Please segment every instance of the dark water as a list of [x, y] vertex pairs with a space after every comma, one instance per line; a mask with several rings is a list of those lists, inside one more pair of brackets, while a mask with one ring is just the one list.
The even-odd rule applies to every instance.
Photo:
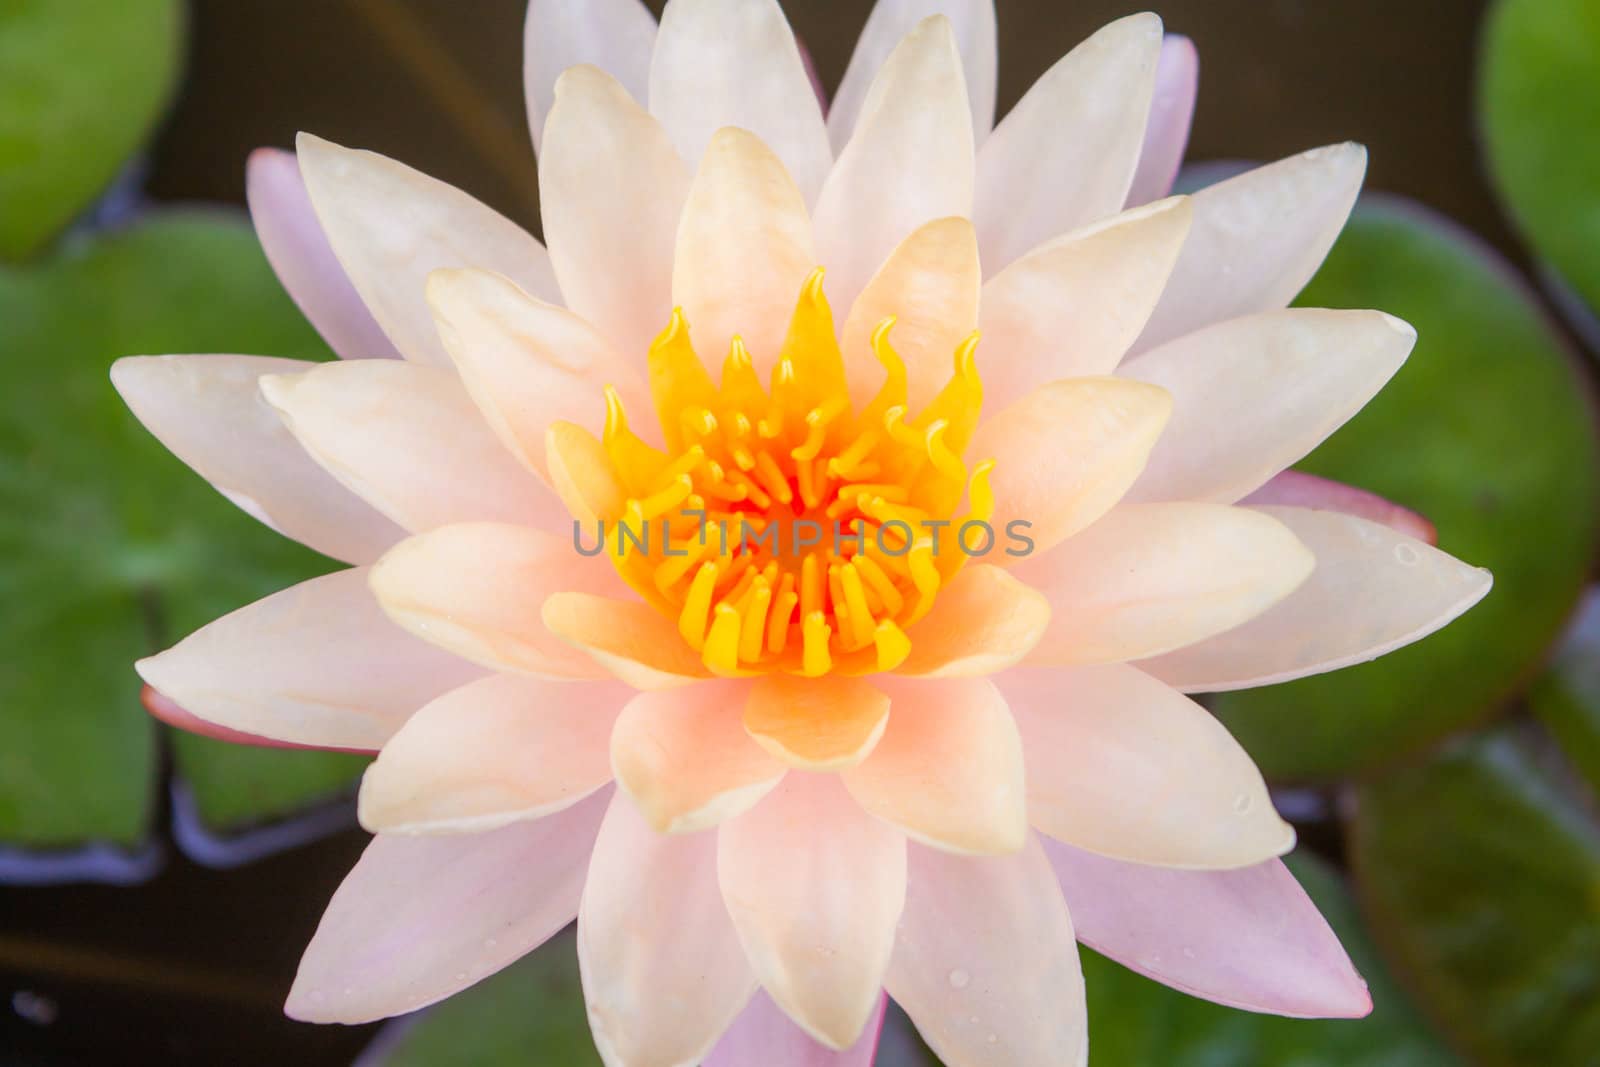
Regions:
[[[140, 887], [0, 888], [0, 1067], [29, 1064], [346, 1064], [370, 1038], [371, 1028], [306, 1027], [282, 1019], [279, 1006], [322, 906], [364, 841], [354, 831], [232, 871], [207, 870], [182, 857], [163, 830], [161, 874]], [[521, 222], [537, 222], [531, 151], [522, 116], [519, 67], [522, 0], [202, 0], [195, 5], [189, 74], [178, 107], [154, 148], [150, 188], [157, 198], [242, 203], [244, 156], [259, 144], [289, 145], [298, 129], [385, 152], [465, 188]], [[1193, 36], [1202, 54], [1201, 98], [1190, 158], [1275, 158], [1320, 144], [1354, 138], [1371, 147], [1370, 185], [1421, 199], [1479, 232], [1521, 263], [1524, 259], [1491, 197], [1479, 163], [1471, 117], [1472, 74], [1483, 3], [1471, 0], [1174, 0], [1161, 9], [1169, 29]], [[1140, 8], [1105, 0], [1000, 0], [1003, 109], [1054, 60], [1102, 23]], [[788, 5], [827, 85], [838, 81], [868, 3], [806, 0]]]

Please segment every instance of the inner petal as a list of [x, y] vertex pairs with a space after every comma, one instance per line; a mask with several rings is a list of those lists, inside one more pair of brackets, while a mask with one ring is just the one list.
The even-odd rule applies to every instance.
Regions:
[[716, 675], [737, 676], [779, 671], [813, 677], [833, 671], [856, 674], [895, 669], [911, 651], [906, 630], [923, 615], [966, 557], [957, 545], [965, 525], [990, 519], [989, 462], [970, 471], [961, 457], [976, 427], [982, 400], [974, 333], [953, 352], [954, 373], [942, 391], [914, 417], [907, 411], [905, 367], [889, 341], [894, 319], [885, 319], [872, 335], [872, 347], [887, 376], [877, 395], [859, 411], [852, 404], [820, 267], [805, 283], [769, 382], [763, 383], [741, 338], [735, 337], [716, 383], [690, 343], [690, 325], [679, 310], [650, 348], [649, 379], [667, 450], [653, 448], [633, 433], [619, 397], [608, 389], [606, 427], [592, 454], [605, 454], [609, 479], [621, 487], [596, 530], [580, 531], [579, 548], [591, 555], [603, 550], [625, 580], [675, 621], [680, 635]]

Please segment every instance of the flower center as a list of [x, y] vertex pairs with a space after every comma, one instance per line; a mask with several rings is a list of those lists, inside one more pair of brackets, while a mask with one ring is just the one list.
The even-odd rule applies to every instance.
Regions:
[[[964, 523], [988, 521], [993, 503], [987, 480], [993, 462], [978, 465], [970, 480], [961, 456], [976, 426], [983, 393], [975, 365], [976, 333], [956, 349], [954, 376], [924, 410], [908, 420], [906, 368], [888, 340], [895, 320], [887, 319], [872, 333], [871, 347], [888, 376], [874, 400], [854, 411], [819, 267], [803, 289], [769, 385], [764, 388], [743, 341], [735, 336], [717, 385], [695, 352], [681, 309], [650, 347], [650, 385], [669, 451], [661, 452], [632, 433], [616, 391], [608, 389], [603, 445], [627, 497], [608, 552], [624, 580], [677, 621], [679, 632], [712, 672], [728, 677], [778, 670], [808, 676], [893, 670], [910, 652], [906, 630], [929, 610], [939, 589], [962, 565], [956, 532]], [[969, 512], [952, 517], [965, 496]]]

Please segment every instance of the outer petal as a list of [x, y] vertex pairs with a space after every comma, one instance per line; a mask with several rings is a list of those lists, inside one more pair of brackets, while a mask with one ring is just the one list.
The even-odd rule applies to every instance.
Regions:
[[1416, 333], [1409, 325], [1379, 311], [1299, 309], [1265, 313], [1223, 323], [1179, 339], [1124, 365], [1118, 374], [1165, 387], [1174, 397], [1174, 414], [1143, 475], [1128, 495], [1130, 500], [1194, 500], [1237, 501], [1307, 454], [1367, 403], [1397, 371], [1415, 343]]
[[757, 985], [718, 889], [716, 870], [717, 839], [713, 834], [670, 836], [653, 832], [626, 797], [614, 797], [597, 840], [579, 912], [578, 953], [591, 1029], [604, 1062], [631, 1067], [674, 1067], [698, 1063], [745, 1006]]
[[990, 480], [995, 499], [992, 527], [1008, 531], [1013, 523], [1025, 523], [1035, 551], [1046, 551], [1096, 521], [1118, 502], [1139, 477], [1172, 412], [1173, 398], [1163, 389], [1116, 378], [1071, 378], [1042, 386], [980, 425], [971, 446], [971, 454], [996, 461]]
[[983, 285], [981, 296], [982, 343], [979, 356], [987, 410], [999, 410], [1046, 381], [1111, 374], [1142, 329], [1159, 299], [1188, 232], [1192, 211], [1187, 198], [1174, 198], [1126, 212], [1049, 242], [1017, 260]]
[[656, 608], [636, 599], [620, 600], [574, 592], [553, 595], [543, 604], [542, 617], [547, 628], [589, 656], [609, 673], [636, 689], [653, 690], [672, 688], [712, 677], [697, 654], [683, 640], [674, 623]]
[[1283, 863], [1279, 859], [1232, 871], [1185, 871], [1123, 863], [1043, 839], [1043, 845], [1071, 907], [1080, 941], [1144, 975], [1192, 995], [1241, 1009], [1297, 1017], [1359, 1018], [1369, 1013], [1373, 1002], [1333, 931]]
[[892, 998], [908, 1012], [924, 1039], [949, 1067], [1061, 1067], [1086, 1063], [1088, 1042], [1083, 980], [1071, 920], [1049, 863], [1036, 838], [1030, 834], [1022, 852], [1008, 857], [963, 858], [912, 846], [905, 910], [885, 984]]
[[1031, 665], [1068, 665], [1119, 662], [1156, 655], [1198, 642], [1251, 620], [1291, 594], [1313, 570], [1316, 558], [1282, 523], [1249, 509], [1203, 504], [1176, 503], [1117, 507], [1094, 525], [1048, 554], [1026, 560], [1013, 571], [1045, 594], [1053, 609], [1049, 628], [1024, 662]]
[[1167, 196], [1172, 188], [1187, 145], [1197, 97], [1199, 66], [1198, 52], [1190, 38], [1169, 33], [1163, 41], [1156, 71], [1156, 82], [1142, 149], [1128, 198], [1128, 206], [1141, 205]]
[[683, 308], [699, 354], [708, 366], [719, 368], [734, 336], [742, 335], [763, 375], [775, 364], [797, 297], [816, 263], [805, 202], [777, 156], [748, 131], [727, 127], [713, 135], [690, 191], [679, 230], [672, 289], [674, 302]]
[[676, 690], [638, 694], [624, 708], [610, 739], [612, 765], [619, 783], [654, 829], [663, 833], [687, 833], [705, 829], [748, 810], [776, 787], [785, 774], [785, 767], [766, 752], [743, 730], [741, 714], [751, 688], [748, 682], [713, 681]]
[[454, 994], [520, 958], [565, 926], [576, 915], [588, 859], [609, 795], [609, 790], [557, 815], [487, 833], [424, 838], [377, 836], [334, 896], [303, 959], [285, 1010], [290, 1017], [309, 1022], [358, 1023], [409, 1012]]
[[1118, 665], [1009, 672], [999, 683], [1014, 716], [1026, 755], [1029, 819], [1040, 832], [1090, 851], [1133, 862], [1185, 868], [1228, 869], [1255, 864], [1286, 853], [1294, 845], [1295, 831], [1275, 813], [1265, 782], [1248, 755], [1205, 708], [1131, 667]]
[[1243, 626], [1138, 665], [1170, 685], [1189, 691], [1216, 691], [1272, 684], [1367, 661], [1420, 639], [1454, 620], [1489, 592], [1493, 576], [1388, 526], [1334, 511], [1289, 507], [1260, 508], [1289, 528], [1316, 556], [1316, 568], [1305, 584], [1276, 606]]
[[599, 328], [617, 351], [631, 354], [639, 363], [672, 311], [671, 287], [673, 254], [680, 214], [689, 186], [690, 172], [661, 127], [615, 80], [592, 66], [568, 70], [557, 84], [557, 100], [549, 121], [539, 171], [543, 232], [566, 306]]
[[385, 746], [362, 780], [359, 815], [363, 826], [374, 833], [481, 833], [515, 822], [542, 817], [571, 806], [611, 781], [609, 742], [611, 727], [629, 694], [623, 685], [611, 682], [560, 682], [509, 675], [494, 675], [445, 694], [416, 713]]
[[372, 570], [371, 586], [384, 610], [401, 626], [429, 642], [492, 669], [543, 676], [581, 679], [604, 677], [592, 661], [547, 629], [540, 617], [541, 604], [555, 592], [576, 589], [611, 591], [620, 583], [604, 561], [579, 558], [565, 538], [517, 526], [471, 523], [449, 526], [408, 539], [385, 556]]
[[265, 148], [254, 151], [247, 162], [246, 193], [252, 221], [264, 251], [279, 279], [297, 305], [334, 351], [344, 358], [399, 358], [399, 355], [361, 299], [332, 250], [316, 216], [293, 152]]
[[896, 318], [891, 344], [906, 366], [908, 407], [913, 413], [922, 409], [951, 377], [956, 349], [978, 326], [981, 277], [976, 234], [969, 220], [949, 217], [924, 224], [897, 246], [853, 304], [842, 334], [842, 346], [851, 394], [865, 404], [883, 382], [884, 372], [873, 354], [870, 341], [879, 324], [891, 316]]
[[796, 773], [755, 809], [728, 823], [719, 833], [718, 873], [723, 895], [750, 962], [766, 991], [803, 1030], [828, 1047], [842, 1050], [856, 1043], [876, 1009], [906, 891], [906, 844], [899, 834], [862, 812], [832, 777]]
[[956, 39], [949, 20], [939, 15], [921, 22], [891, 53], [867, 93], [855, 131], [828, 178], [815, 210], [818, 260], [828, 266], [830, 294], [842, 307], [852, 303], [891, 252], [920, 226], [934, 219], [972, 215], [974, 150], [971, 113]]
[[417, 533], [457, 522], [498, 521], [558, 530], [566, 524], [567, 511], [553, 492], [521, 467], [490, 430], [455, 374], [445, 369], [392, 360], [332, 362], [300, 374], [263, 376], [261, 390], [309, 454], [341, 483], [403, 527]]
[[986, 679], [917, 682], [885, 679], [882, 684], [891, 697], [892, 718], [884, 737], [866, 762], [841, 774], [846, 787], [864, 809], [902, 829], [919, 841], [951, 851], [979, 854], [1001, 854], [1017, 851], [1027, 833], [1021, 741], [1000, 692]]
[[[967, 564], [940, 591], [929, 614], [914, 625], [910, 633], [911, 651], [895, 672], [904, 675], [934, 677], [980, 677], [1016, 663], [1037, 643], [1050, 620], [1050, 603], [1036, 591], [991, 564]], [[952, 545], [944, 551], [959, 551]]]
[[423, 292], [428, 274], [438, 269], [468, 266], [501, 272], [535, 295], [552, 301], [559, 297], [549, 259], [542, 245], [518, 226], [461, 191], [378, 154], [347, 149], [302, 132], [296, 141], [301, 169], [319, 220], [334, 250], [358, 292], [396, 348], [408, 359], [449, 367], [449, 359], [438, 338]]
[[1161, 20], [1145, 12], [1113, 22], [1079, 45], [1046, 73], [996, 129], [978, 156], [975, 213], [986, 271], [994, 273], [1044, 241], [1119, 212], [1125, 203], [1137, 164], [1149, 113], [1161, 43]]
[[835, 676], [803, 679], [774, 672], [755, 681], [743, 714], [743, 725], [751, 737], [774, 757], [794, 767], [812, 771], [835, 770], [855, 765], [868, 756], [881, 738], [888, 722], [890, 698], [862, 678]]
[[640, 0], [530, 0], [524, 30], [524, 86], [530, 131], [536, 149], [541, 151], [545, 124], [555, 99], [555, 83], [564, 70], [584, 64], [596, 66], [616, 79], [637, 102], [646, 102], [650, 60], [657, 32], [655, 19]]
[[361, 567], [308, 580], [220, 618], [168, 650], [135, 665], [143, 680], [188, 712], [210, 722], [260, 736], [307, 745], [371, 750], [381, 747], [411, 714], [434, 698], [483, 674], [480, 668], [411, 637], [385, 616], [367, 587], [368, 571]]
[[1344, 144], [1314, 150], [1251, 171], [1198, 192], [1194, 197], [1195, 221], [1168, 288], [1134, 352], [1143, 351], [1213, 323], [1286, 306], [1317, 270], [1349, 216], [1366, 170], [1366, 149], [1356, 144]]
[[699, 160], [717, 131], [729, 126], [745, 129], [770, 146], [799, 187], [808, 203], [814, 200], [833, 160], [820, 105], [789, 25], [777, 0], [671, 0], [664, 12], [650, 71], [650, 109], [659, 118], [684, 160]]
[[649, 395], [638, 369], [643, 361], [620, 355], [593, 327], [573, 313], [531, 297], [506, 278], [486, 271], [450, 270], [431, 274], [426, 290], [440, 336], [474, 402], [503, 444], [529, 469], [547, 478], [546, 436], [552, 423], [566, 421], [600, 430], [604, 420], [603, 387], [613, 385], [630, 410], [650, 410]]
[[375, 755], [377, 750], [370, 748], [353, 748], [346, 746], [332, 746], [310, 745], [278, 740], [217, 725], [188, 711], [149, 685], [143, 685], [140, 694], [140, 701], [148, 714], [169, 726], [182, 731], [234, 744], [258, 747], [347, 752], [358, 754]]
[[713, 1049], [702, 1067], [748, 1067], [752, 1064], [765, 1064], [771, 1067], [871, 1067], [877, 1050], [887, 998], [881, 996], [875, 1018], [870, 1020], [854, 1045], [840, 1053], [816, 1042], [790, 1020], [765, 992], [758, 992]]
[[405, 535], [402, 529], [338, 483], [309, 457], [260, 394], [258, 384], [262, 375], [303, 371], [316, 365], [301, 361], [250, 356], [139, 356], [118, 360], [112, 369], [111, 380], [137, 418], [169, 449], [240, 508], [276, 530], [331, 557], [353, 563], [369, 563]]
[[842, 151], [854, 131], [872, 82], [895, 47], [925, 19], [940, 14], [950, 20], [964, 70], [975, 138], [980, 142], [987, 137], [994, 125], [998, 74], [998, 43], [994, 0], [878, 0], [869, 16], [828, 113], [828, 128], [835, 150]]
[[1344, 483], [1293, 470], [1285, 470], [1239, 502], [1248, 506], [1283, 506], [1338, 511], [1387, 526], [1397, 532], [1434, 546], [1438, 544], [1438, 532], [1434, 524], [1421, 514], [1366, 490]]

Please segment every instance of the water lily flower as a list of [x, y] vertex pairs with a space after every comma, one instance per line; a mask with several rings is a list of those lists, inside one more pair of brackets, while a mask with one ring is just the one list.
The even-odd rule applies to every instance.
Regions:
[[[997, 126], [995, 16], [989, 0], [881, 0], [826, 115], [775, 0], [670, 0], [659, 25], [637, 0], [533, 0], [527, 23], [527, 96], [538, 159], [545, 243], [461, 192], [386, 158], [302, 135], [295, 155], [263, 151], [249, 165], [250, 204], [268, 257], [343, 362], [315, 364], [236, 354], [123, 359], [112, 377], [138, 418], [199, 473], [263, 522], [353, 567], [297, 585], [215, 622], [138, 668], [172, 713], [277, 742], [379, 751], [360, 788], [360, 819], [377, 837], [334, 897], [306, 954], [286, 1009], [301, 1020], [360, 1023], [426, 1006], [511, 963], [575, 919], [583, 985], [597, 1048], [611, 1065], [868, 1064], [888, 993], [952, 1067], [1084, 1063], [1088, 1042], [1077, 941], [1186, 992], [1240, 1008], [1296, 1016], [1361, 1016], [1371, 1001], [1337, 940], [1279, 859], [1295, 842], [1250, 758], [1188, 693], [1274, 683], [1369, 659], [1435, 631], [1487, 592], [1490, 577], [1432, 547], [1425, 522], [1357, 490], [1283, 473], [1359, 409], [1403, 363], [1415, 333], [1381, 311], [1286, 309], [1342, 228], [1365, 171], [1361, 147], [1318, 148], [1183, 197], [1168, 197], [1194, 104], [1195, 53], [1147, 13], [1113, 22], [1058, 62]], [[788, 533], [805, 519], [846, 533], [808, 544]], [[732, 520], [758, 537], [726, 544], [703, 532]]]

